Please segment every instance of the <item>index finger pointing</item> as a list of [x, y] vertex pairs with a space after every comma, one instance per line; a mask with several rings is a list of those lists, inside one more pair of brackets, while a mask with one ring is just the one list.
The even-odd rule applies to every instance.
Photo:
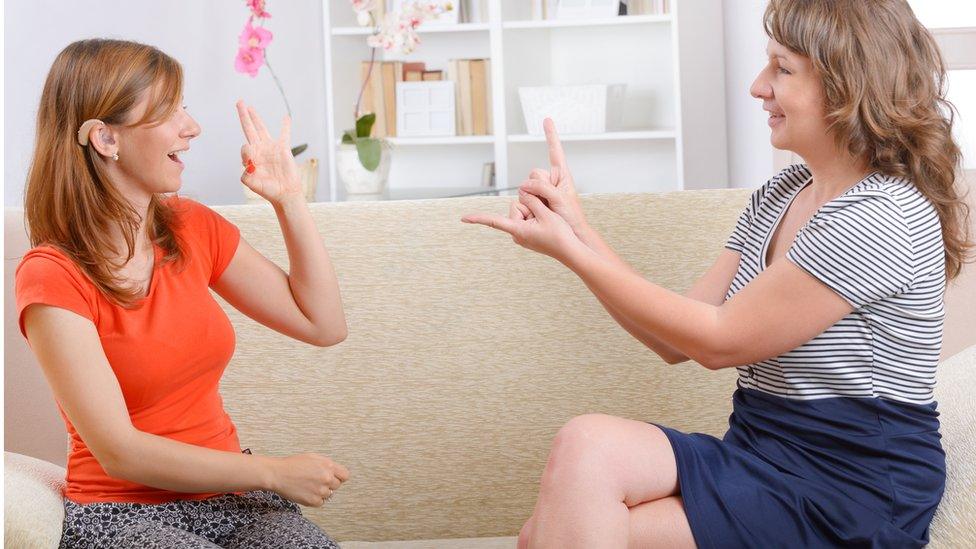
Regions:
[[548, 147], [550, 165], [565, 168], [565, 155], [555, 127], [554, 123], [550, 118], [546, 118], [543, 123]]

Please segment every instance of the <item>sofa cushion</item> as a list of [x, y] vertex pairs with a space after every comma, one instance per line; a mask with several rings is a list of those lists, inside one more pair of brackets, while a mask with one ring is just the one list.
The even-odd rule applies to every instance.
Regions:
[[21, 549], [47, 549], [57, 547], [60, 540], [64, 515], [61, 491], [64, 484], [65, 468], [31, 457], [5, 451], [4, 458], [4, 533], [5, 547], [15, 547]]
[[942, 362], [938, 367], [935, 393], [940, 414], [942, 443], [947, 456], [947, 479], [945, 493], [930, 528], [930, 547], [976, 547], [976, 444], [976, 425], [974, 409], [973, 390], [976, 386], [976, 344]]

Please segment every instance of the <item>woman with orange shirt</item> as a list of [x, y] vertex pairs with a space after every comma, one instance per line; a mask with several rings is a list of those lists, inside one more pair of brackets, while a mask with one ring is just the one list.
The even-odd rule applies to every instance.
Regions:
[[36, 145], [26, 187], [25, 214], [33, 248], [24, 257], [15, 274], [19, 323], [56, 397], [70, 435], [62, 547], [337, 547], [334, 541], [302, 516], [296, 503], [321, 507], [350, 475], [346, 468], [322, 455], [306, 454], [280, 458], [242, 453], [234, 424], [224, 410], [217, 385], [235, 347], [234, 330], [210, 292], [211, 288], [241, 312], [276, 331], [313, 345], [330, 346], [345, 340], [347, 329], [334, 269], [307, 207], [289, 145], [289, 121], [286, 117], [280, 137], [272, 137], [255, 110], [238, 101], [237, 109], [247, 142], [242, 148], [243, 183], [274, 205], [288, 252], [290, 269], [287, 273], [244, 242], [235, 226], [199, 202], [168, 195], [181, 189], [182, 155], [201, 128], [182, 105], [182, 69], [176, 61], [155, 48], [133, 42], [93, 39], [72, 43], [59, 54], [47, 77], [39, 107]]

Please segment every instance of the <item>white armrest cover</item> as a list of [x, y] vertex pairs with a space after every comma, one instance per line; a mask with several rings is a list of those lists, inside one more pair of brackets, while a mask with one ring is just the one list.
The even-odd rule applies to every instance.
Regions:
[[60, 542], [64, 512], [62, 493], [65, 476], [65, 468], [34, 458], [10, 452], [5, 452], [4, 473], [4, 539], [6, 548], [41, 549], [57, 548]]

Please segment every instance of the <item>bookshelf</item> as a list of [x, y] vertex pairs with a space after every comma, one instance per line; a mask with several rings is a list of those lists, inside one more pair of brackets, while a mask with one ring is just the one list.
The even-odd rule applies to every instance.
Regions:
[[[636, 192], [728, 187], [721, 0], [673, 0], [669, 15], [638, 15], [582, 20], [532, 20], [527, 0], [483, 0], [489, 13], [487, 21], [421, 27], [421, 45], [408, 56], [377, 51], [377, 61], [424, 61], [430, 70], [445, 70], [451, 58], [483, 58], [491, 60], [492, 135], [478, 136], [389, 138], [394, 147], [389, 183], [391, 195], [409, 195], [411, 189], [477, 189], [485, 162], [495, 161], [497, 188], [517, 186], [533, 167], [548, 167], [544, 137], [527, 133], [518, 94], [519, 86], [627, 83], [624, 123], [601, 134], [565, 134], [561, 137], [580, 192]], [[369, 59], [370, 51], [364, 40], [371, 30], [358, 27], [348, 1], [325, 3], [323, 18], [329, 145], [330, 200], [342, 200], [345, 194], [335, 170], [335, 150], [344, 129], [353, 127], [353, 109], [359, 89], [360, 63]]]

